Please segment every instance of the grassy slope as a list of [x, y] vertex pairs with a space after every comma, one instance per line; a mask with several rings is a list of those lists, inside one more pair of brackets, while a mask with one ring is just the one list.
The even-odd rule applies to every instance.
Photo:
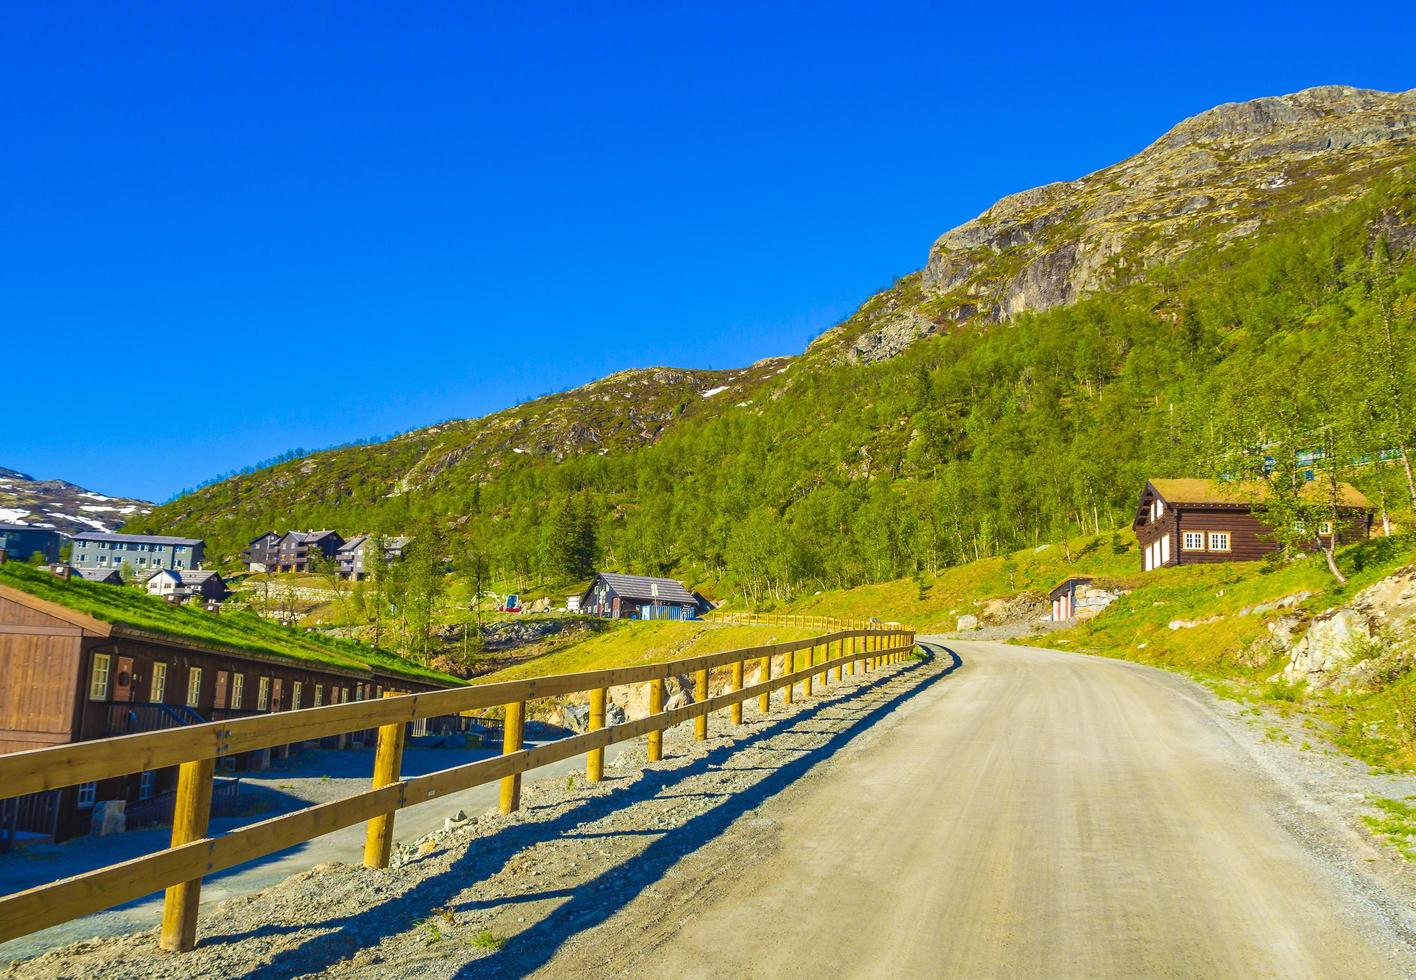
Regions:
[[812, 636], [820, 631], [806, 628], [747, 626], [714, 626], [700, 622], [624, 622], [617, 623], [608, 631], [585, 639], [533, 660], [518, 664], [478, 679], [482, 683], [637, 665], [750, 647]]
[[924, 596], [915, 580], [902, 579], [838, 591], [818, 593], [786, 607], [788, 611], [845, 617], [875, 617], [907, 623], [922, 632], [953, 630], [960, 614], [976, 613], [980, 605], [990, 599], [1011, 597], [1027, 591], [1044, 595], [1068, 575], [1090, 575], [1102, 580], [1126, 584], [1138, 579], [1139, 554], [1132, 534], [1107, 534], [1074, 538], [1066, 544], [1045, 545], [945, 569], [936, 576], [924, 576]]
[[360, 670], [372, 667], [408, 676], [460, 684], [459, 679], [421, 666], [381, 649], [311, 633], [292, 630], [250, 614], [213, 615], [188, 605], [174, 606], [131, 587], [96, 584], [76, 578], [66, 582], [45, 570], [13, 562], [0, 566], [0, 583], [104, 621], [202, 646], [224, 648]]

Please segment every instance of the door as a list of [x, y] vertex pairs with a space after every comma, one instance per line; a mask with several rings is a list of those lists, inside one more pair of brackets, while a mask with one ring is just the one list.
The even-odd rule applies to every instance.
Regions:
[[218, 670], [216, 677], [215, 695], [214, 708], [223, 709], [228, 706], [228, 690], [229, 672], [224, 670]]
[[272, 682], [271, 711], [278, 711], [283, 710], [282, 687], [282, 679], [276, 676]]
[[113, 701], [121, 703], [127, 703], [131, 701], [133, 696], [133, 671], [134, 661], [132, 657], [118, 656], [116, 660], [116, 673], [113, 691]]

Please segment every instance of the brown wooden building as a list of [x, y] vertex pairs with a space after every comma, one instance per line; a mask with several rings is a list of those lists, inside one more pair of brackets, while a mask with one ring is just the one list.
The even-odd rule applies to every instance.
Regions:
[[[383, 696], [385, 689], [406, 692], [438, 689], [449, 685], [378, 669], [347, 668], [270, 653], [230, 650], [195, 639], [180, 639], [111, 623], [5, 585], [0, 585], [0, 754], [66, 743]], [[131, 808], [170, 789], [175, 783], [175, 768], [90, 783], [21, 800], [30, 818], [41, 808], [57, 840], [87, 832], [94, 803], [123, 798]], [[263, 767], [269, 751], [221, 760], [222, 768]]]
[[[1141, 549], [1142, 571], [1148, 571], [1165, 566], [1256, 560], [1279, 549], [1279, 544], [1272, 539], [1272, 530], [1252, 513], [1256, 502], [1263, 499], [1266, 488], [1262, 483], [1225, 483], [1208, 479], [1185, 478], [1148, 480], [1141, 496], [1133, 526]], [[1361, 540], [1370, 536], [1373, 506], [1356, 488], [1344, 483], [1339, 487], [1341, 524], [1337, 529], [1340, 542]], [[1326, 521], [1315, 530], [1320, 538], [1327, 539], [1335, 531]], [[1324, 488], [1312, 484], [1315, 496]]]

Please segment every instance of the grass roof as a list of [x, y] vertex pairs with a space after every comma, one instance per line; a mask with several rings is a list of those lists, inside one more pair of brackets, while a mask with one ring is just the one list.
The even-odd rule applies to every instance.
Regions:
[[189, 605], [174, 605], [130, 587], [90, 582], [77, 577], [64, 581], [47, 570], [13, 561], [0, 566], [0, 584], [124, 629], [158, 635], [195, 648], [243, 652], [363, 672], [373, 669], [417, 679], [452, 684], [466, 684], [463, 680], [416, 664], [389, 651], [351, 641], [288, 628], [247, 612], [215, 615]]

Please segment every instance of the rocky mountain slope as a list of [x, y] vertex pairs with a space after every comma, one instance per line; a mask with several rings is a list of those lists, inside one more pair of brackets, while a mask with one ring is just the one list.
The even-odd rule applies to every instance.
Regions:
[[[425, 516], [505, 552], [505, 562], [529, 571], [541, 550], [545, 514], [572, 493], [592, 495], [613, 557], [626, 567], [667, 572], [688, 553], [704, 567], [800, 565], [820, 582], [832, 567], [850, 579], [877, 579], [925, 556], [926, 565], [1122, 519], [1133, 482], [1148, 468], [1194, 466], [1207, 424], [1201, 417], [1233, 384], [1273, 361], [1255, 346], [1278, 324], [1297, 324], [1332, 302], [1331, 323], [1368, 300], [1335, 294], [1351, 282], [1325, 274], [1334, 258], [1303, 250], [1314, 234], [1341, 236], [1348, 262], [1364, 262], [1377, 236], [1406, 264], [1416, 235], [1416, 91], [1394, 94], [1329, 87], [1210, 110], [1180, 124], [1141, 153], [1093, 175], [1012, 195], [935, 242], [924, 267], [874, 297], [798, 356], [770, 359], [737, 371], [633, 370], [481, 418], [428, 426], [383, 443], [324, 451], [215, 483], [160, 508], [138, 523], [145, 528], [199, 534], [229, 551], [270, 524], [397, 532]], [[767, 524], [807, 520], [875, 557], [862, 559], [843, 546], [818, 555], [815, 531], [781, 554], [766, 550]], [[754, 512], [763, 530], [730, 542], [735, 525]], [[1247, 295], [1239, 294], [1231, 266], [1248, 261]], [[1065, 321], [1095, 293], [1110, 304]], [[1271, 287], [1265, 269], [1277, 261], [1285, 272]], [[892, 497], [873, 486], [882, 474], [897, 492]], [[1244, 323], [1261, 304], [1269, 320]], [[1170, 405], [1163, 421], [1145, 406]]]
[[1395, 94], [1327, 85], [1284, 96], [1223, 105], [1183, 121], [1136, 156], [1076, 180], [1054, 183], [1005, 197], [980, 216], [942, 235], [930, 250], [925, 267], [869, 301], [852, 318], [817, 340], [813, 348], [830, 356], [867, 362], [893, 356], [922, 336], [972, 321], [997, 322], [1024, 311], [1049, 309], [1127, 280], [1143, 269], [1171, 261], [1203, 243], [1223, 243], [1246, 236], [1277, 219], [1310, 209], [1337, 207], [1359, 195], [1373, 180], [1409, 159], [1416, 141], [1416, 89]]
[[131, 518], [149, 513], [154, 505], [148, 502], [99, 494], [63, 480], [38, 480], [17, 471], [0, 467], [0, 522], [33, 524], [42, 527], [53, 528], [67, 535], [88, 531], [115, 531]]

